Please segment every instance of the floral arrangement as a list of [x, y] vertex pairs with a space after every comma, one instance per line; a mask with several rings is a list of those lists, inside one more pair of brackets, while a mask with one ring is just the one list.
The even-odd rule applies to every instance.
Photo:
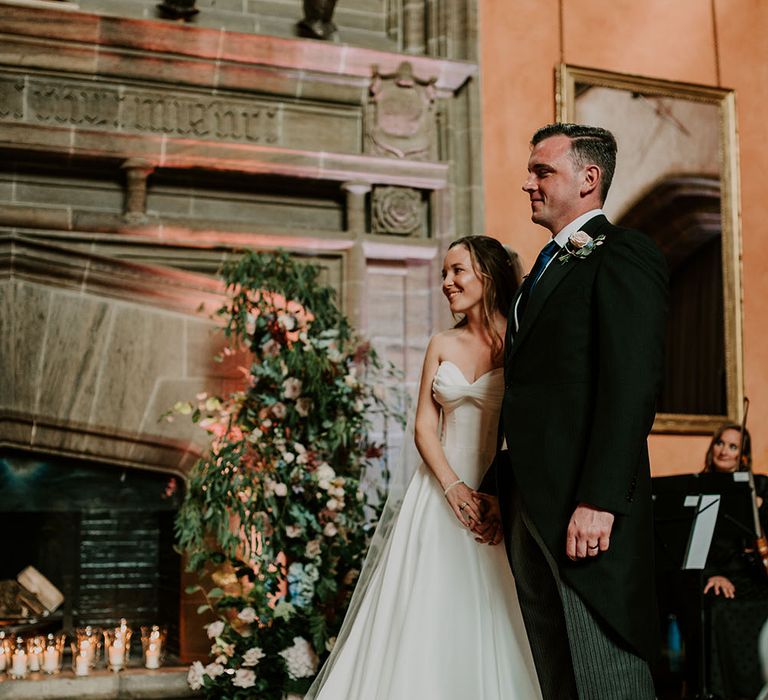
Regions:
[[244, 388], [223, 398], [200, 394], [195, 401], [177, 403], [173, 412], [188, 415], [211, 434], [210, 447], [190, 473], [187, 492], [176, 522], [178, 544], [188, 558], [188, 568], [199, 573], [201, 583], [187, 592], [203, 591], [206, 602], [198, 612], [214, 613], [217, 619], [206, 626], [213, 659], [206, 666], [197, 661], [189, 671], [189, 685], [218, 700], [237, 700], [256, 697], [273, 700], [305, 692], [334, 641], [360, 568], [383, 495], [380, 490], [369, 497], [362, 485], [367, 470], [382, 470], [383, 447], [369, 441], [372, 416], [401, 420], [401, 415], [390, 409], [384, 399], [384, 382], [393, 380], [393, 371], [382, 364], [369, 344], [356, 338], [334, 302], [333, 290], [318, 284], [319, 269], [300, 264], [283, 252], [264, 254], [251, 252], [224, 268], [229, 300], [218, 312], [225, 319], [226, 355], [245, 350], [251, 357]]

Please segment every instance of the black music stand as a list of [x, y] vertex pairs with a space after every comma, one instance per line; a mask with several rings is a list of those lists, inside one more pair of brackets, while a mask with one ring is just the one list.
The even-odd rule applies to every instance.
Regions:
[[698, 698], [704, 699], [713, 698], [708, 689], [708, 662], [709, 634], [704, 603], [704, 572], [714, 534], [736, 529], [742, 534], [748, 533], [753, 536], [752, 497], [746, 473], [738, 472], [734, 474], [707, 473], [657, 478], [652, 479], [657, 567], [682, 577], [684, 572], [697, 572], [696, 581], [699, 599], [700, 642], [698, 652]]

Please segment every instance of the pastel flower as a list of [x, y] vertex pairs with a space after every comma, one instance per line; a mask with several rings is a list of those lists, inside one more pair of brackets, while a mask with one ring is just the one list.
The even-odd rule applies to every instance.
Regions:
[[222, 620], [217, 620], [207, 625], [207, 634], [209, 638], [215, 638], [221, 635], [225, 628], [225, 624]]
[[242, 666], [256, 666], [259, 662], [265, 655], [261, 648], [257, 647], [254, 647], [247, 650], [243, 656]]
[[189, 669], [187, 677], [187, 683], [193, 691], [200, 690], [203, 686], [203, 676], [205, 672], [205, 669], [200, 661], [195, 661]]
[[210, 678], [215, 678], [223, 674], [225, 670], [224, 666], [218, 663], [213, 663], [206, 665], [204, 671]]
[[302, 533], [302, 528], [298, 526], [294, 525], [287, 525], [285, 529], [286, 536], [290, 538], [295, 538], [299, 537]]
[[319, 658], [308, 641], [301, 637], [293, 637], [293, 645], [280, 652], [280, 656], [285, 660], [287, 673], [291, 679], [296, 680], [302, 678], [313, 676], [316, 672], [319, 662]]
[[244, 608], [238, 613], [237, 617], [243, 622], [250, 624], [254, 622], [257, 618], [256, 613], [253, 607], [248, 606]]
[[274, 416], [279, 419], [283, 419], [285, 417], [287, 410], [285, 405], [281, 402], [277, 402], [272, 406], [271, 410]]
[[256, 675], [254, 671], [246, 669], [238, 669], [235, 674], [232, 680], [232, 684], [237, 687], [248, 688], [255, 685]]
[[588, 244], [592, 241], [592, 237], [584, 231], [580, 230], [571, 235], [568, 240], [569, 244], [574, 250], [578, 250]]
[[282, 385], [283, 389], [283, 396], [287, 399], [295, 399], [300, 396], [302, 388], [302, 381], [294, 377], [290, 377], [285, 379]]
[[296, 410], [300, 417], [304, 417], [308, 416], [312, 408], [313, 404], [312, 400], [306, 397], [302, 397], [297, 400], [296, 405]]
[[338, 530], [333, 522], [329, 522], [324, 526], [323, 534], [327, 537], [331, 537], [335, 536], [338, 532]]
[[286, 484], [282, 483], [274, 483], [273, 487], [273, 491], [276, 496], [281, 497], [286, 497], [288, 490]]
[[314, 539], [307, 542], [305, 550], [305, 555], [309, 558], [314, 558], [319, 556], [321, 552], [321, 545], [320, 540]]

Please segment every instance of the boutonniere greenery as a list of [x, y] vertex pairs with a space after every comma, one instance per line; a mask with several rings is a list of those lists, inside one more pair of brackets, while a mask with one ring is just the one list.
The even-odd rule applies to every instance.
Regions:
[[559, 263], [563, 264], [572, 258], [582, 260], [589, 256], [597, 247], [603, 244], [605, 236], [601, 235], [593, 238], [583, 230], [579, 230], [570, 236], [564, 247], [564, 252], [558, 259]]

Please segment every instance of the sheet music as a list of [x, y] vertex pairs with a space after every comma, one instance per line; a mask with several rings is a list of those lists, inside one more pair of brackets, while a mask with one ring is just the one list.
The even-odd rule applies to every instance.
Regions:
[[691, 532], [683, 563], [683, 570], [700, 570], [705, 567], [714, 531], [720, 504], [720, 495], [708, 495], [702, 494], [698, 496], [687, 496], [683, 505], [697, 507], [698, 509]]

